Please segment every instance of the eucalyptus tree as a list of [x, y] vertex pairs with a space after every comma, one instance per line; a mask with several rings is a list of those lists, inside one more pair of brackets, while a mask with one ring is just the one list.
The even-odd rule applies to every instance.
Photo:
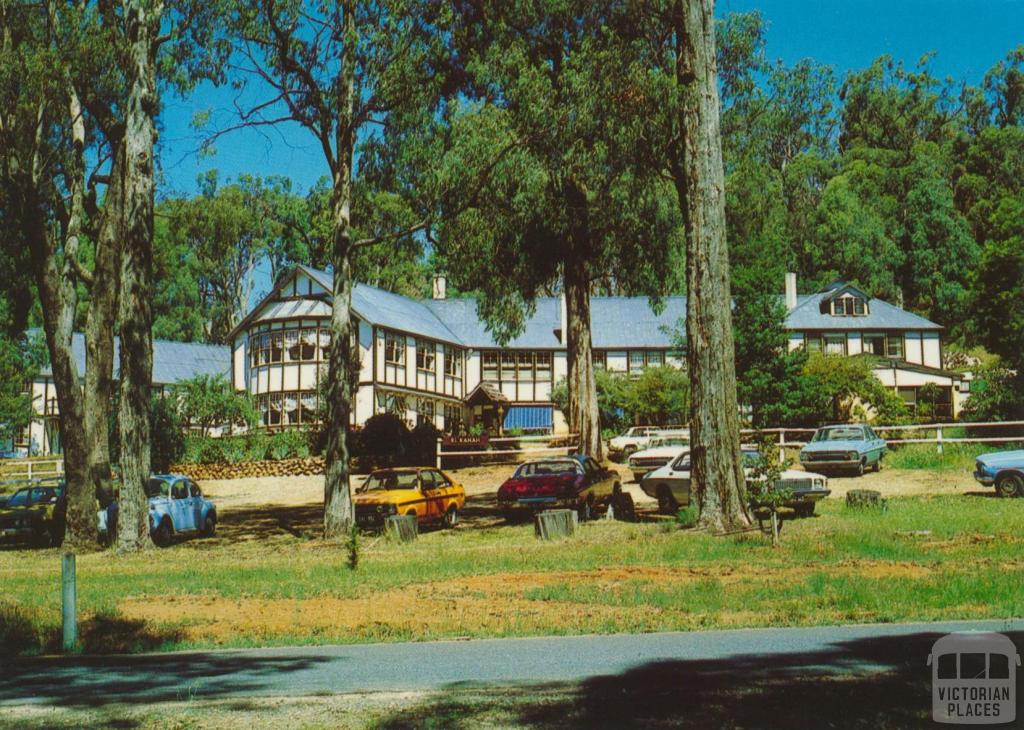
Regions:
[[481, 292], [479, 310], [499, 341], [507, 341], [521, 331], [539, 296], [559, 292], [565, 297], [566, 321], [560, 324], [568, 357], [568, 426], [579, 435], [580, 450], [600, 458], [603, 450], [592, 351], [590, 294], [603, 289], [659, 297], [678, 286], [679, 220], [671, 189], [651, 161], [647, 115], [653, 111], [643, 85], [646, 69], [628, 39], [614, 32], [615, 23], [628, 23], [629, 4], [617, 2], [493, 2], [458, 2], [451, 36], [463, 81], [461, 102], [450, 109], [451, 150], [434, 179], [454, 180], [472, 170], [489, 169], [486, 185], [462, 191], [473, 199], [450, 198], [463, 209], [446, 214], [434, 234], [446, 268], [460, 288]]
[[332, 539], [345, 533], [352, 523], [353, 513], [350, 493], [346, 431], [349, 424], [353, 391], [350, 376], [358, 362], [350, 311], [353, 283], [353, 259], [360, 248], [393, 241], [429, 226], [425, 217], [401, 230], [392, 230], [356, 239], [352, 221], [357, 141], [405, 120], [429, 117], [438, 100], [443, 74], [436, 73], [436, 63], [445, 57], [444, 42], [436, 26], [438, 4], [419, 0], [338, 0], [334, 2], [308, 2], [301, 0], [226, 0], [222, 7], [228, 22], [224, 37], [236, 41], [234, 83], [267, 92], [265, 99], [244, 110], [237, 125], [294, 124], [315, 138], [330, 176], [330, 233], [328, 261], [333, 271], [333, 278], [325, 488], [324, 535]]
[[664, 144], [663, 168], [673, 183], [684, 222], [686, 245], [687, 316], [686, 321], [687, 364], [691, 380], [691, 434], [692, 474], [700, 512], [699, 524], [712, 529], [732, 529], [749, 525], [745, 496], [745, 479], [741, 460], [734, 343], [732, 325], [729, 257], [726, 233], [725, 194], [713, 0], [666, 0], [645, 5], [638, 13], [636, 26], [647, 38], [648, 63], [652, 71], [648, 82], [661, 101], [657, 106]]
[[[125, 0], [121, 3], [51, 3], [0, 3], [2, 89], [0, 162], [5, 220], [15, 221], [17, 234], [30, 253], [57, 393], [69, 490], [68, 535], [70, 545], [82, 549], [95, 545], [95, 489], [109, 489], [110, 472], [107, 430], [113, 366], [113, 335], [116, 323], [121, 333], [121, 397], [119, 409], [122, 490], [118, 542], [120, 549], [137, 549], [149, 536], [144, 488], [149, 470], [149, 395], [151, 375], [149, 292], [151, 257], [155, 122], [159, 107], [157, 83], [161, 58], [168, 61], [162, 70], [179, 81], [200, 67], [192, 62], [196, 45], [189, 29], [205, 6], [173, 6], [145, 0]], [[88, 291], [89, 307], [85, 328], [87, 356], [84, 390], [71, 345], [80, 287]]]

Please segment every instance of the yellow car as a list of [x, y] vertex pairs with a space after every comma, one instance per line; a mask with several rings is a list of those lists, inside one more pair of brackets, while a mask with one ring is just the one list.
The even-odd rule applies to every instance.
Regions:
[[465, 489], [442, 471], [424, 467], [379, 469], [371, 473], [363, 484], [357, 488], [354, 497], [355, 512], [357, 525], [363, 528], [382, 527], [387, 516], [399, 514], [415, 516], [419, 524], [439, 524], [447, 529], [457, 525], [460, 510], [465, 502]]

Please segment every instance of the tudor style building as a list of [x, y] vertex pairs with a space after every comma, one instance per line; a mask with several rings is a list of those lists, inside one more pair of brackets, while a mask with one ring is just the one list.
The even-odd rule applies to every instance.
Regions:
[[[564, 336], [564, 303], [558, 298], [541, 298], [519, 337], [500, 347], [478, 316], [474, 299], [446, 299], [444, 279], [437, 279], [432, 299], [416, 300], [357, 283], [353, 290], [352, 311], [360, 364], [352, 414], [353, 425], [363, 425], [373, 414], [393, 412], [412, 424], [428, 420], [441, 430], [453, 433], [477, 424], [489, 430], [565, 432], [565, 419], [551, 401], [551, 389], [567, 372]], [[161, 388], [201, 374], [227, 374], [236, 390], [247, 392], [255, 398], [263, 429], [309, 426], [316, 420], [319, 409], [319, 381], [326, 375], [332, 283], [331, 274], [300, 265], [281, 278], [230, 334], [231, 347], [154, 341], [154, 384]], [[958, 375], [942, 370], [941, 326], [839, 281], [810, 295], [798, 295], [795, 275], [787, 274], [784, 297], [789, 346], [838, 355], [868, 355], [874, 358], [874, 374], [913, 408], [924, 385], [938, 386], [937, 417], [956, 418], [967, 386]], [[666, 297], [658, 315], [645, 297], [593, 297], [591, 301], [594, 366], [630, 375], [660, 364], [683, 366], [675, 337], [685, 316], [686, 297]], [[39, 418], [14, 442], [15, 450], [42, 454], [59, 452], [58, 416], [52, 378], [45, 370], [31, 386]], [[85, 372], [85, 342], [76, 334], [74, 348], [80, 374]]]

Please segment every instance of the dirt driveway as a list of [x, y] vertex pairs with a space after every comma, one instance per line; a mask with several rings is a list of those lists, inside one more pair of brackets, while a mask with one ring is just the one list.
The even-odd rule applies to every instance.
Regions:
[[[236, 512], [250, 513], [254, 508], [276, 505], [314, 510], [323, 501], [323, 476], [307, 476], [303, 477], [273, 477], [227, 480], [208, 480], [201, 482], [204, 492], [216, 501], [221, 514]], [[848, 490], [861, 488], [878, 490], [887, 496], [918, 496], [938, 494], [963, 494], [969, 492], [990, 493], [974, 482], [970, 474], [948, 471], [883, 469], [878, 473], [870, 473], [861, 477], [847, 476], [831, 476], [829, 482], [833, 499], [844, 499]], [[466, 488], [467, 502], [462, 514], [464, 522], [480, 526], [488, 526], [500, 522], [496, 507], [496, 491], [501, 482], [511, 474], [513, 465], [491, 465], [447, 471]], [[644, 494], [623, 465], [611, 464], [621, 474], [625, 490], [631, 494], [640, 514], [653, 518], [657, 503]], [[363, 476], [353, 477], [353, 483], [358, 484]]]

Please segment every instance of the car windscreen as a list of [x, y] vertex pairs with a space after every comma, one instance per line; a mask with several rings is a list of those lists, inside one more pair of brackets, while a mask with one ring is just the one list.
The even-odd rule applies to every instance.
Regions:
[[514, 474], [514, 478], [522, 478], [545, 475], [568, 474], [578, 473], [580, 467], [577, 461], [565, 459], [559, 460], [549, 460], [530, 462], [521, 465]]
[[373, 472], [367, 479], [362, 488], [362, 491], [406, 489], [415, 489], [417, 485], [417, 472], [407, 472], [393, 471], [392, 470]]
[[837, 427], [833, 428], [820, 429], [813, 437], [813, 442], [833, 441], [862, 440], [863, 436], [863, 431], [859, 428]]
[[30, 499], [31, 489], [23, 489], [16, 492], [7, 502], [7, 507], [22, 507], [30, 505]]
[[688, 440], [683, 437], [660, 437], [651, 441], [649, 448], [667, 447], [676, 446], [685, 446], [689, 444]]
[[146, 490], [146, 494], [149, 498], [163, 496], [165, 497], [169, 496], [170, 490], [170, 485], [168, 481], [158, 478], [150, 478], [147, 483]]

